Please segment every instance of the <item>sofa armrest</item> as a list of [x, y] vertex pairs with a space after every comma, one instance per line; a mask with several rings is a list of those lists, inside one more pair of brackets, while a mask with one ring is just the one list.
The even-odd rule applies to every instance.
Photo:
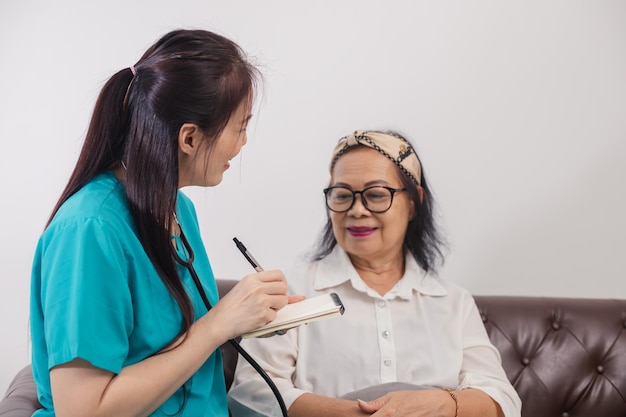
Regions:
[[30, 365], [29, 365], [20, 370], [10, 384], [8, 389], [5, 395], [0, 402], [0, 417], [30, 417], [37, 410], [41, 407], [37, 399], [37, 393], [36, 386], [33, 379], [32, 370]]

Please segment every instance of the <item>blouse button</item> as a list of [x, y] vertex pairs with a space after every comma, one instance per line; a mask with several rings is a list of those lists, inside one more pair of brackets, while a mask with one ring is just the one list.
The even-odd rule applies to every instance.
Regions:
[[377, 304], [379, 308], [383, 308], [386, 307], [386, 302], [382, 301], [378, 301]]
[[389, 331], [386, 331], [386, 330], [381, 333], [381, 334], [383, 338], [388, 338], [389, 334]]
[[390, 366], [391, 364], [391, 360], [384, 360], [384, 365], [386, 366]]

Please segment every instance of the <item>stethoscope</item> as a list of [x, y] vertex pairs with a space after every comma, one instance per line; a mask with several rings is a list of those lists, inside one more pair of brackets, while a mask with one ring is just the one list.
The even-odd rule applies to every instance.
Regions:
[[[187, 268], [206, 308], [210, 310], [212, 306], [202, 285], [193, 264], [195, 256], [191, 247], [176, 216], [174, 218], [179, 227], [180, 234], [179, 237], [182, 243], [188, 259], [183, 259], [175, 248], [173, 252], [175, 261]], [[265, 381], [271, 389], [279, 404], [283, 417], [288, 417], [287, 409], [283, 399], [275, 384], [267, 374], [261, 367], [240, 345], [236, 339], [230, 339], [229, 342], [235, 349], [259, 374]], [[240, 242], [234, 238], [235, 242], [240, 246]], [[248, 258], [246, 254], [243, 255]]]

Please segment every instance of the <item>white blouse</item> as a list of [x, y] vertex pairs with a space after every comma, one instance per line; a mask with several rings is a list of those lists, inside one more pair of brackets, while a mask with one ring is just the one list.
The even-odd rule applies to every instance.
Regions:
[[[290, 286], [290, 293], [311, 297], [330, 292], [337, 292], [345, 307], [345, 315], [310, 323], [288, 331], [287, 335], [243, 340], [241, 344], [270, 376], [278, 388], [288, 409], [300, 394], [308, 392], [330, 397], [338, 397], [349, 392], [369, 386], [398, 381], [425, 386], [459, 389], [472, 387], [484, 391], [500, 405], [506, 417], [520, 417], [521, 400], [505, 375], [498, 350], [491, 344], [471, 294], [454, 284], [424, 273], [412, 256], [408, 256], [404, 277], [384, 296], [366, 286], [343, 251], [338, 246], [321, 261], [298, 266], [285, 273]], [[258, 415], [281, 416], [279, 405], [266, 383], [240, 355], [237, 365], [234, 382], [229, 394], [229, 405], [234, 417]]]

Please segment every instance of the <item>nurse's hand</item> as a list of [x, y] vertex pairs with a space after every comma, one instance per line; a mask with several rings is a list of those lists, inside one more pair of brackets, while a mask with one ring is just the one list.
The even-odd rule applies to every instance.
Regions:
[[209, 312], [224, 331], [224, 341], [235, 338], [242, 334], [256, 329], [274, 320], [277, 311], [289, 303], [301, 301], [305, 297], [299, 296], [291, 296], [287, 295], [288, 287], [287, 282], [281, 270], [269, 270], [251, 274], [246, 276], [227, 293]]

